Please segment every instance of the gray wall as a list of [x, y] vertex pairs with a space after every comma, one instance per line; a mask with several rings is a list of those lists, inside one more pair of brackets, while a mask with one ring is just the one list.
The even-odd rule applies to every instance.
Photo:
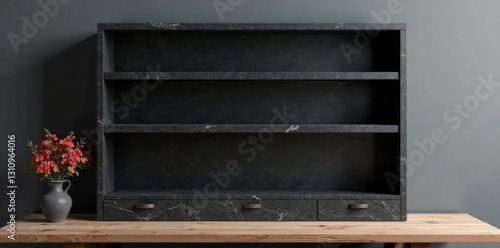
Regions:
[[[388, 0], [287, 1], [245, 0], [219, 15], [211, 1], [112, 0], [106, 1], [90, 0], [82, 1], [72, 0], [65, 4], [30, 38], [18, 46], [19, 52], [15, 52], [7, 36], [10, 31], [21, 36], [24, 16], [31, 20], [42, 8], [34, 1], [11, 1], [0, 2], [0, 61], [1, 136], [4, 140], [8, 134], [17, 134], [17, 215], [20, 217], [38, 210], [39, 197], [46, 189], [45, 185], [22, 172], [21, 168], [29, 163], [30, 154], [25, 145], [27, 139], [41, 140], [43, 127], [48, 127], [59, 134], [74, 130], [79, 135], [94, 137], [96, 92], [95, 81], [95, 43], [96, 23], [101, 22], [363, 22], [378, 21], [372, 13], [390, 13], [391, 22], [406, 22], [408, 27], [408, 132], [410, 163], [415, 169], [409, 178], [409, 212], [467, 212], [500, 228], [500, 218], [496, 206], [500, 205], [499, 189], [500, 185], [500, 134], [497, 130], [500, 125], [500, 87], [493, 87], [492, 92], [480, 91], [484, 99], [478, 101], [475, 90], [480, 83], [479, 77], [487, 78], [490, 74], [493, 80], [500, 83], [500, 32], [498, 28], [500, 21], [500, 0], [444, 0], [440, 1], [402, 0], [398, 12], [388, 12]], [[70, 192], [74, 200], [73, 212], [95, 212], [95, 167], [74, 180]], [[425, 151], [416, 144], [430, 138], [434, 129], [442, 129], [446, 134], [446, 141], [435, 145], [434, 149]], [[1, 144], [0, 188], [5, 192], [6, 165], [6, 139]], [[0, 209], [1, 223], [6, 223], [7, 217], [5, 193], [1, 193]], [[454, 112], [454, 105], [465, 105], [463, 113]], [[470, 245], [433, 245], [433, 247], [470, 247]], [[35, 245], [21, 247], [62, 247], [61, 245], [45, 246]], [[498, 247], [498, 245], [478, 245], [475, 247]], [[340, 247], [355, 247], [350, 244]], [[228, 0], [219, 0], [226, 4]]]

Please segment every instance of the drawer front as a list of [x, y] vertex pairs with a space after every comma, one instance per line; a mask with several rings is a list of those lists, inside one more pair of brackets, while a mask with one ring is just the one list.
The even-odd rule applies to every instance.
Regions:
[[400, 200], [328, 200], [318, 200], [318, 220], [401, 220]]
[[317, 220], [317, 200], [263, 200], [258, 202], [254, 201], [238, 200], [211, 200], [201, 201], [187, 200], [187, 220], [269, 220], [284, 221]]
[[104, 220], [139, 220], [143, 221], [162, 220], [186, 220], [186, 202], [183, 200], [104, 200]]

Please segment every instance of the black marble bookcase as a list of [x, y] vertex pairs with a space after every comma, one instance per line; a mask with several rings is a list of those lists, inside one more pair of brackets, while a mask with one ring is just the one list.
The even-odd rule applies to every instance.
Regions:
[[406, 220], [406, 24], [167, 24], [161, 23], [115, 24], [98, 24], [98, 135], [98, 220]]

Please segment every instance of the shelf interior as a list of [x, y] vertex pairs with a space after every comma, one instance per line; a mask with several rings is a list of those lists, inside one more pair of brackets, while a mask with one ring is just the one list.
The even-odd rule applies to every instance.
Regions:
[[385, 173], [399, 174], [399, 134], [389, 134], [355, 133], [300, 134], [296, 133], [288, 134], [278, 133], [274, 134], [216, 133], [167, 133], [159, 134], [117, 133], [107, 135], [107, 143], [113, 143], [113, 176], [114, 190], [167, 190], [178, 189], [191, 190], [195, 188], [203, 190], [205, 186], [219, 180], [230, 182], [221, 189], [232, 190], [297, 190], [318, 191], [345, 190], [364, 191], [395, 194], [386, 180]]
[[400, 32], [396, 30], [381, 30], [376, 36], [370, 37], [369, 41], [359, 44], [356, 32], [288, 32], [278, 31], [274, 32], [240, 31], [228, 31], [213, 32], [169, 32], [163, 33], [105, 32], [107, 42], [106, 49], [113, 52], [108, 55], [109, 65], [106, 72], [140, 72], [153, 71], [186, 72], [298, 72], [373, 71], [399, 71], [400, 58], [399, 41]]
[[128, 80], [124, 81], [112, 81], [107, 84], [114, 97], [108, 97], [108, 104], [112, 109], [113, 124], [260, 124], [268, 124], [273, 122], [277, 124], [337, 124], [354, 125], [358, 124], [389, 125], [397, 125], [399, 121], [399, 85], [391, 81], [344, 81], [340, 80], [308, 81], [217, 81], [167, 81], [160, 83], [152, 83], [141, 81]]

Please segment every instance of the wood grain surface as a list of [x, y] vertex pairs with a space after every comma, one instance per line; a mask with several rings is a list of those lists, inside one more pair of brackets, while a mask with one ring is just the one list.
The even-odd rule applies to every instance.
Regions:
[[385, 243], [421, 243], [444, 242], [500, 242], [500, 230], [482, 221], [467, 214], [409, 214], [407, 222], [397, 221], [329, 221], [289, 221], [285, 222], [275, 221], [230, 221], [193, 222], [179, 221], [96, 221], [95, 215], [87, 214], [72, 214], [64, 223], [48, 223], [41, 214], [31, 214], [16, 222], [16, 241], [7, 238], [7, 227], [2, 227], [0, 235], [0, 242], [19, 242], [24, 243], [41, 242], [88, 243], [138, 243], [171, 242], [175, 243], [184, 242], [220, 242], [243, 243], [263, 242], [272, 243], [319, 243], [323, 242], [342, 243], [364, 243], [368, 242]]

